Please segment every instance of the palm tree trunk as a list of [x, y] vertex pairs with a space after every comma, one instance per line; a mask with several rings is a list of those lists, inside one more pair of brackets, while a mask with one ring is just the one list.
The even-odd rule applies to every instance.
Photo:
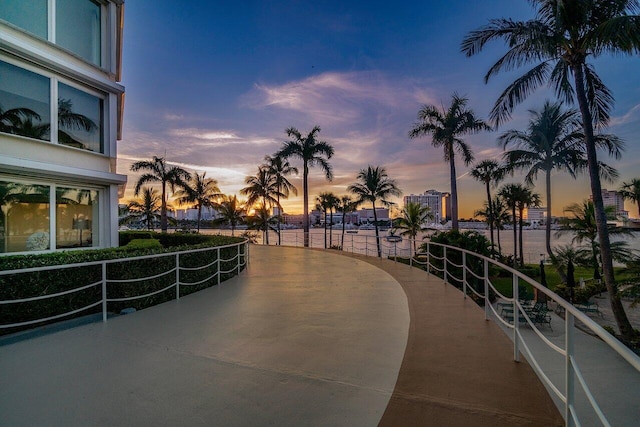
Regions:
[[606, 221], [606, 215], [603, 202], [593, 127], [593, 120], [589, 109], [584, 86], [584, 77], [582, 65], [572, 67], [575, 83], [578, 102], [582, 117], [582, 121], [585, 135], [585, 141], [592, 196], [595, 210], [596, 223], [600, 242], [600, 251], [603, 267], [605, 285], [610, 297], [611, 307], [618, 327], [623, 337], [630, 340], [635, 334], [622, 305], [615, 282], [609, 234]]
[[266, 203], [266, 197], [263, 197], [263, 207], [265, 210], [265, 221], [264, 225], [265, 239], [266, 245], [269, 245], [269, 224], [268, 226], [269, 216], [268, 209]]
[[450, 169], [451, 191], [451, 204], [452, 226], [452, 230], [458, 230], [458, 209], [457, 186], [456, 175], [455, 162], [453, 153], [453, 149], [451, 147], [450, 158]]
[[[281, 245], [281, 224], [282, 212], [282, 208], [280, 204], [280, 195], [278, 194], [277, 199], [277, 205], [279, 210], [278, 212], [277, 227], [278, 241], [278, 245]], [[279, 194], [280, 192], [280, 186], [278, 186], [278, 192]]]
[[375, 230], [376, 241], [377, 247], [378, 257], [381, 258], [381, 246], [379, 236], [378, 223], [376, 210], [375, 205], [375, 201], [372, 202], [374, 218]]
[[494, 231], [493, 214], [492, 201], [490, 191], [490, 182], [486, 180], [486, 188], [488, 204], [488, 220], [490, 228], [490, 236], [491, 248], [493, 252], [494, 250]]
[[524, 266], [523, 244], [523, 212], [524, 208], [520, 206], [519, 211], [519, 218], [518, 222], [519, 226], [519, 234], [520, 262], [520, 266]]
[[342, 227], [341, 246], [341, 250], [344, 250], [344, 240], [345, 230], [345, 226], [346, 208], [343, 212], [342, 217]]
[[500, 230], [500, 226], [498, 225], [496, 225], [497, 238], [498, 250], [499, 254], [502, 255], [501, 248]]
[[513, 219], [512, 223], [513, 225], [513, 248], [514, 246], [513, 253], [513, 263], [514, 269], [517, 265], [518, 253], [517, 248], [518, 250], [517, 243], [517, 231], [516, 210], [516, 206], [515, 203], [512, 207], [512, 211]]
[[330, 217], [329, 236], [329, 245], [330, 249], [333, 245], [332, 244], [332, 237], [333, 215], [333, 210], [331, 207], [330, 212]]
[[166, 182], [162, 182], [162, 193], [161, 214], [161, 231], [163, 232], [167, 232], [167, 210], [166, 189]]
[[327, 213], [325, 208], [324, 213], [324, 249], [327, 249]]
[[550, 169], [546, 171], [546, 201], [547, 205], [546, 212], [545, 237], [546, 251], [549, 256], [553, 261], [554, 255], [552, 251], [550, 241], [551, 235], [551, 186], [551, 171]]
[[303, 218], [304, 247], [309, 247], [309, 225], [308, 202], [308, 173], [309, 171], [306, 159], [303, 163]]

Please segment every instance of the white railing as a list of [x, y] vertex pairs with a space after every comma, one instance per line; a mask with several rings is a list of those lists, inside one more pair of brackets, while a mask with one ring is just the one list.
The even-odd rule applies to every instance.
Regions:
[[[102, 318], [106, 323], [108, 311], [108, 303], [131, 301], [149, 297], [175, 288], [175, 298], [179, 300], [181, 287], [195, 286], [215, 279], [220, 285], [222, 275], [235, 272], [239, 274], [248, 261], [248, 240], [239, 243], [215, 247], [165, 253], [143, 256], [105, 260], [81, 263], [0, 271], [0, 277], [17, 276], [32, 273], [40, 273], [82, 268], [100, 268], [100, 280], [71, 289], [52, 294], [45, 294], [27, 298], [0, 300], [0, 308], [14, 304], [41, 301], [81, 292], [93, 288], [100, 288], [100, 299], [85, 306], [72, 310], [46, 317], [24, 321], [4, 324], [0, 323], [0, 329], [7, 329], [38, 324], [71, 316], [98, 306], [102, 306]], [[107, 267], [134, 261], [162, 259], [172, 259], [171, 267], [153, 275], [128, 279], [109, 277]], [[128, 283], [140, 283], [168, 276], [173, 276], [170, 284], [162, 288], [144, 294], [118, 298], [109, 298], [109, 284]], [[194, 267], [186, 267], [181, 265], [181, 258], [195, 253], [211, 253], [211, 262], [205, 265]], [[180, 272], [191, 271], [203, 271], [209, 269], [214, 270], [203, 279], [196, 282], [187, 282], [180, 278]], [[227, 259], [221, 259], [221, 250], [236, 248], [235, 255]], [[226, 270], [221, 270], [222, 264], [232, 266]]]
[[[589, 358], [576, 349], [576, 329], [576, 320], [582, 329], [600, 339], [626, 363], [638, 380], [630, 381], [635, 390], [618, 390], [624, 408], [637, 416], [628, 421], [636, 422], [640, 414], [634, 396], [640, 395], [640, 358], [627, 347], [569, 302], [536, 281], [514, 269], [495, 260], [461, 248], [426, 241], [426, 251], [414, 255], [412, 240], [404, 239], [400, 242], [385, 237], [345, 234], [342, 246], [340, 233], [336, 241], [334, 229], [333, 245], [340, 245], [343, 251], [371, 256], [378, 256], [378, 243], [383, 257], [408, 259], [410, 267], [419, 266], [444, 278], [445, 283], [460, 285], [464, 299], [473, 294], [476, 300], [484, 304], [485, 319], [498, 321], [506, 331], [510, 331], [513, 342], [513, 359], [518, 362], [522, 352], [552, 396], [558, 399], [567, 425], [593, 425], [595, 421], [604, 426], [612, 425], [606, 412], [594, 394], [594, 388], [598, 388], [600, 395], [613, 393], [613, 389], [599, 390], [600, 385], [589, 384], [578, 360], [579, 356]], [[523, 284], [530, 286], [556, 304], [556, 311], [564, 313], [564, 338], [557, 332], [551, 337], [547, 331], [541, 330], [532, 320], [519, 299], [519, 287]], [[511, 297], [501, 294], [490, 279], [490, 268], [502, 270], [511, 276]], [[492, 303], [492, 295], [511, 304], [513, 321], [504, 320]], [[282, 245], [301, 247], [304, 243], [304, 233], [282, 234]], [[324, 236], [316, 232], [309, 235], [310, 247], [324, 248]], [[564, 361], [559, 364], [549, 363], [550, 353], [558, 354]], [[469, 278], [481, 281], [482, 285], [478, 290], [470, 283]], [[582, 404], [577, 405], [576, 400], [579, 395]], [[543, 345], [533, 342], [536, 337]], [[612, 411], [621, 409], [614, 404]], [[452, 260], [457, 255], [459, 261]], [[629, 398], [625, 406], [624, 398]]]

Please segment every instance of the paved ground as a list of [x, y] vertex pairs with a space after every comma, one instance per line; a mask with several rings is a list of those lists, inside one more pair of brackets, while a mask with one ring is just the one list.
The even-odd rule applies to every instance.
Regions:
[[344, 256], [335, 253], [292, 248], [251, 246], [251, 264], [243, 274], [221, 285], [138, 313], [0, 346], [0, 425], [227, 425], [453, 425], [559, 425], [563, 421], [527, 363], [513, 363], [510, 342], [493, 322], [484, 322], [482, 311], [474, 304], [461, 298], [458, 291], [423, 272], [389, 261]]

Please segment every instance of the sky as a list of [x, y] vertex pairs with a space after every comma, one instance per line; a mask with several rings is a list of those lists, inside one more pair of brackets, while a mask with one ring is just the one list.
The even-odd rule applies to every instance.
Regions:
[[[469, 31], [479, 28], [493, 18], [531, 19], [534, 15], [528, 0], [498, 0], [404, 1], [198, 1], [178, 2], [166, 0], [132, 0], [125, 3], [122, 83], [126, 86], [123, 139], [118, 144], [118, 172], [129, 176], [125, 200], [131, 199], [137, 176], [128, 170], [133, 162], [163, 155], [168, 162], [216, 179], [223, 194], [239, 194], [247, 175], [254, 175], [265, 156], [274, 154], [288, 138], [284, 130], [293, 126], [305, 134], [318, 124], [320, 139], [334, 146], [335, 154], [330, 160], [335, 178], [329, 183], [319, 169], [310, 170], [310, 201], [323, 191], [346, 194], [346, 187], [355, 181], [359, 171], [369, 165], [383, 166], [405, 195], [420, 194], [429, 189], [450, 191], [449, 168], [440, 149], [432, 148], [430, 136], [410, 140], [407, 134], [417, 121], [417, 113], [424, 104], [448, 107], [453, 93], [469, 98], [468, 107], [485, 120], [503, 88], [528, 69], [504, 73], [484, 83], [485, 72], [507, 50], [501, 42], [491, 43], [481, 54], [468, 58], [460, 52], [460, 42]], [[615, 133], [627, 143], [622, 160], [604, 159], [620, 171], [620, 181], [602, 184], [611, 190], [640, 175], [640, 57], [600, 57], [592, 63], [616, 100], [608, 133]], [[554, 93], [542, 88], [514, 110], [512, 119], [496, 130], [463, 137], [472, 147], [477, 162], [491, 157], [499, 160], [503, 150], [495, 143], [500, 134], [511, 129], [525, 130], [530, 109], [539, 109]], [[575, 180], [563, 173], [553, 173], [553, 215], [561, 215], [563, 207], [590, 197], [588, 176]], [[470, 178], [467, 167], [458, 160], [457, 169], [460, 218], [469, 218], [485, 201], [484, 185]], [[302, 213], [302, 176], [289, 177], [300, 192], [282, 203], [286, 213]], [[541, 176], [535, 190], [544, 196], [544, 181]], [[627, 204], [630, 214], [637, 217], [637, 207]], [[291, 164], [302, 167], [294, 158]], [[520, 175], [510, 180], [519, 183]], [[402, 206], [401, 197], [393, 200]]]

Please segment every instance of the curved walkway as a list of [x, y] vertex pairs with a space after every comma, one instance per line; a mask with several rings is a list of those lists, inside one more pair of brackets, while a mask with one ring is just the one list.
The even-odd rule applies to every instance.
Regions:
[[0, 425], [360, 425], [555, 425], [563, 423], [552, 402], [527, 364], [512, 362], [509, 339], [491, 322], [483, 322], [483, 312], [471, 302], [462, 300], [458, 291], [425, 273], [391, 261], [344, 256], [339, 253], [291, 248], [251, 246], [251, 262], [245, 272], [224, 284], [140, 312], [15, 343], [0, 345]]

